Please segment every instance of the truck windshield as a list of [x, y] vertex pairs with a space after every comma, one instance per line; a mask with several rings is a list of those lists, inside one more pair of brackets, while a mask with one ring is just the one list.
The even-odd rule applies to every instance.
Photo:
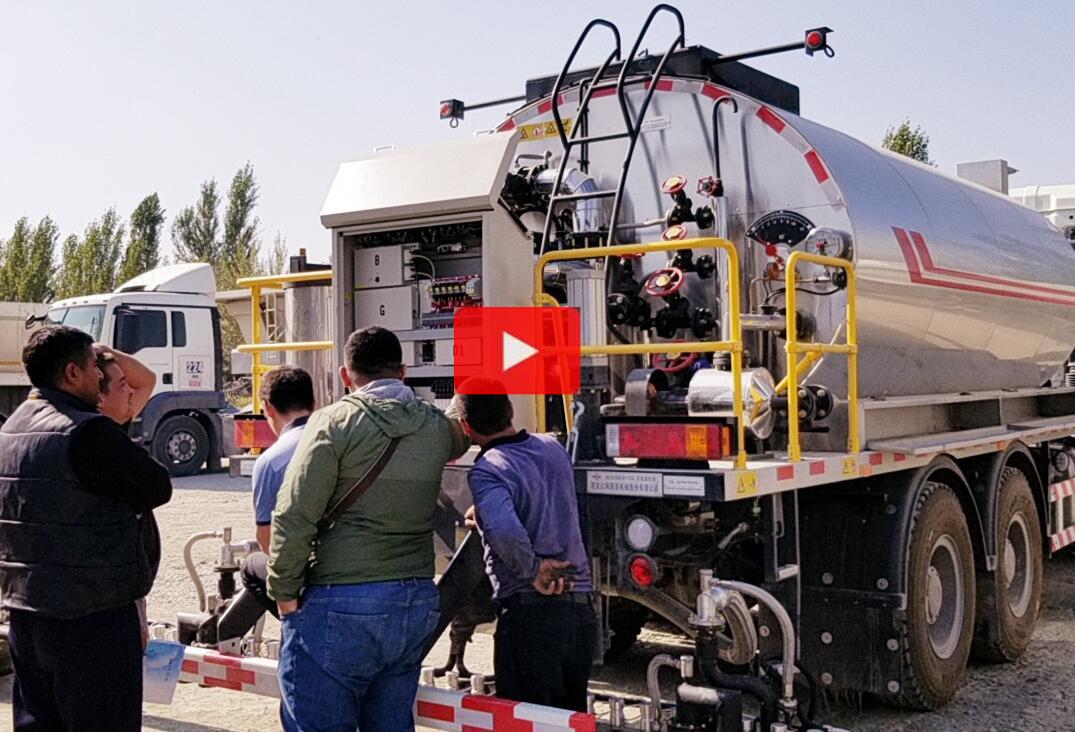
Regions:
[[59, 308], [50, 310], [47, 317], [51, 323], [68, 325], [88, 333], [96, 341], [100, 342], [104, 309], [104, 305], [98, 306], [82, 306], [66, 308]]

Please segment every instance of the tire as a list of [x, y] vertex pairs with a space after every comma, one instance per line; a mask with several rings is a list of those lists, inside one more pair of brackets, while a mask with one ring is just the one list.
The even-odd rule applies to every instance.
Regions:
[[604, 661], [609, 662], [623, 656], [635, 643], [650, 614], [649, 610], [634, 602], [620, 598], [612, 598], [609, 604], [609, 611], [608, 625], [612, 635], [607, 649], [604, 655]]
[[161, 422], [157, 429], [152, 442], [152, 453], [155, 459], [168, 469], [169, 474], [174, 477], [190, 476], [198, 472], [209, 456], [209, 442], [207, 432], [200, 422], [193, 417], [185, 415], [177, 415], [168, 418]]
[[962, 685], [973, 638], [975, 605], [975, 570], [972, 544], [963, 509], [955, 493], [944, 484], [929, 482], [918, 499], [912, 525], [907, 573], [908, 605], [903, 619], [902, 638], [904, 683], [898, 694], [898, 702], [903, 706], [926, 710], [936, 709], [948, 702]]
[[1002, 473], [997, 498], [997, 536], [998, 566], [995, 572], [982, 575], [978, 583], [977, 625], [973, 650], [976, 658], [994, 662], [1012, 662], [1021, 657], [1029, 645], [1039, 615], [1043, 582], [1043, 550], [1040, 521], [1030, 486], [1025, 474], [1015, 468], [1006, 468]]

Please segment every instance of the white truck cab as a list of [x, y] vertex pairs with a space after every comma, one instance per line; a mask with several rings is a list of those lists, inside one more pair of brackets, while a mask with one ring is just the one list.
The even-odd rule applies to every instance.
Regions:
[[114, 292], [71, 298], [52, 303], [46, 316], [48, 321], [72, 326], [88, 332], [95, 340], [137, 357], [157, 374], [157, 386], [144, 411], [129, 425], [132, 438], [143, 444], [176, 476], [193, 474], [205, 463], [217, 468], [223, 452], [219, 412], [227, 406], [223, 392], [220, 319], [215, 299], [216, 282], [211, 266], [202, 263], [168, 265], [143, 274], [119, 286]]

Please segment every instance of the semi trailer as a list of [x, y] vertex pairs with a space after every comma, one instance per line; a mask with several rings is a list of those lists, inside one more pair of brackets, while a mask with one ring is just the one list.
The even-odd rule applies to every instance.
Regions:
[[[504, 121], [489, 133], [421, 148], [385, 150], [340, 166], [321, 213], [333, 240], [333, 339], [338, 360], [348, 333], [367, 324], [391, 328], [403, 343], [409, 383], [423, 397], [445, 405], [455, 392], [455, 315], [462, 307], [574, 307], [581, 321], [582, 386], [573, 394], [513, 396], [517, 426], [561, 434], [575, 464], [577, 493], [604, 632], [595, 659], [630, 643], [648, 617], [660, 616], [692, 640], [692, 654], [653, 658], [640, 716], [628, 724], [622, 700], [604, 699], [601, 717], [521, 708], [485, 698], [486, 680], [475, 675], [470, 696], [423, 675], [415, 720], [438, 729], [495, 729], [526, 720], [554, 729], [820, 729], [813, 700], [825, 692], [863, 692], [916, 709], [937, 709], [959, 692], [970, 657], [1012, 663], [1025, 653], [1039, 612], [1045, 558], [1075, 541], [1075, 292], [1072, 241], [1051, 222], [1007, 197], [871, 146], [800, 116], [798, 88], [741, 63], [746, 59], [791, 50], [832, 57], [827, 27], [811, 28], [795, 43], [729, 55], [686, 44], [683, 18], [675, 8], [658, 5], [629, 49], [612, 23], [597, 19], [585, 27], [559, 74], [530, 80]], [[190, 645], [184, 680], [277, 695], [272, 661], [233, 657], [258, 645], [214, 635], [227, 615], [239, 557], [249, 547], [221, 531], [220, 593], [200, 596], [201, 613], [180, 622], [179, 638]], [[472, 604], [482, 576], [473, 538], [460, 542], [455, 524], [468, 506], [464, 460], [445, 471], [439, 541], [455, 554], [440, 583], [445, 621]], [[674, 39], [659, 54], [641, 53], [654, 21], [671, 24]], [[440, 115], [455, 125], [480, 104], [442, 101]], [[657, 675], [667, 665], [683, 676], [670, 706]], [[576, 55], [604, 42], [599, 66], [577, 69]]]
[[[827, 28], [809, 29], [799, 43], [729, 56], [685, 43], [682, 16], [670, 6], [657, 7], [628, 51], [611, 22], [589, 23], [558, 75], [529, 80], [517, 106], [492, 133], [430, 147], [380, 153], [341, 165], [321, 215], [333, 234], [337, 346], [353, 328], [376, 323], [395, 330], [405, 344], [411, 384], [440, 401], [453, 395], [453, 311], [466, 305], [577, 307], [584, 332], [582, 389], [571, 396], [516, 400], [516, 414], [527, 428], [562, 432], [576, 461], [577, 487], [609, 645], [629, 641], [648, 614], [656, 613], [695, 639], [697, 665], [710, 685], [759, 697], [767, 724], [793, 724], [792, 677], [820, 690], [866, 692], [915, 708], [938, 708], [957, 694], [970, 656], [1013, 662], [1025, 652], [1039, 611], [1043, 558], [1075, 539], [1070, 495], [1075, 461], [1075, 382], [1068, 364], [1075, 342], [1075, 257], [1070, 240], [1040, 214], [994, 193], [800, 117], [798, 88], [740, 63], [745, 59], [795, 47], [817, 57], [831, 55]], [[637, 56], [656, 17], [672, 22], [676, 38], [661, 54]], [[576, 68], [576, 53], [604, 43], [600, 67]], [[441, 115], [458, 125], [469, 105], [453, 98], [441, 103]]]

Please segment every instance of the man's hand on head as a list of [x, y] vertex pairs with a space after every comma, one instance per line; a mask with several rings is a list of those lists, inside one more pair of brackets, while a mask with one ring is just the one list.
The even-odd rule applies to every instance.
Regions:
[[541, 559], [537, 573], [532, 583], [535, 590], [540, 594], [548, 596], [561, 594], [573, 588], [573, 583], [565, 579], [565, 571], [571, 567], [571, 563], [567, 561], [548, 559]]

